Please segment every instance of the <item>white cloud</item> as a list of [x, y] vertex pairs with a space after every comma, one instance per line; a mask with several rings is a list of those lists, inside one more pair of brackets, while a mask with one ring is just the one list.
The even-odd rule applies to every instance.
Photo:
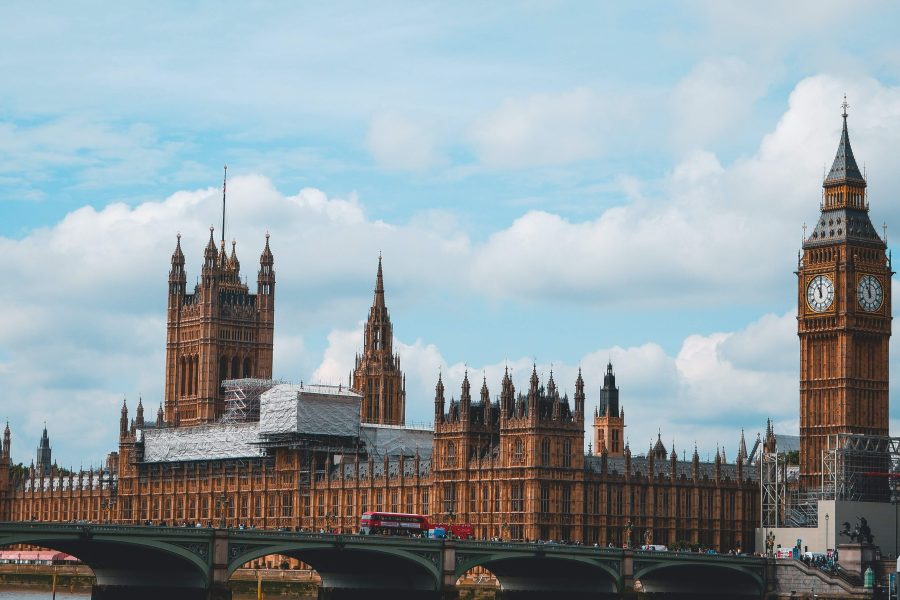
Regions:
[[677, 165], [655, 187], [655, 194], [645, 190], [632, 202], [605, 210], [594, 220], [575, 222], [545, 211], [531, 211], [491, 235], [486, 243], [477, 247], [471, 272], [472, 286], [498, 298], [512, 298], [528, 302], [557, 301], [603, 305], [649, 306], [746, 304], [783, 300], [785, 287], [791, 285], [801, 234], [800, 225], [817, 217], [823, 164], [831, 164], [839, 138], [841, 123], [838, 106], [844, 90], [861, 101], [851, 117], [851, 136], [858, 161], [869, 165], [872, 220], [900, 221], [900, 208], [884, 200], [900, 193], [900, 173], [889, 165], [894, 149], [900, 141], [900, 87], [884, 86], [872, 80], [844, 81], [821, 75], [800, 82], [790, 96], [789, 107], [773, 131], [763, 139], [756, 153], [725, 166], [710, 152], [693, 152]]
[[437, 154], [437, 134], [433, 125], [422, 119], [418, 119], [395, 112], [378, 113], [372, 120], [366, 138], [366, 146], [380, 166], [390, 169], [419, 171], [434, 166], [440, 160]]
[[479, 160], [487, 166], [501, 168], [523, 168], [536, 166], [559, 165], [595, 157], [604, 150], [603, 130], [610, 117], [607, 112], [615, 108], [600, 99], [591, 89], [577, 88], [570, 91], [553, 94], [538, 94], [527, 97], [507, 100], [497, 109], [478, 120], [470, 130], [470, 137]]
[[743, 125], [745, 120], [751, 115], [753, 104], [764, 95], [772, 73], [762, 69], [756, 70], [738, 57], [724, 57], [700, 61], [675, 87], [672, 94], [672, 133], [677, 145], [687, 149], [706, 148], [722, 136]]
[[[88, 206], [72, 212], [53, 227], [38, 229], [19, 241], [0, 237], [0, 278], [16, 284], [0, 288], [0, 387], [9, 401], [4, 406], [13, 424], [15, 457], [27, 460], [43, 419], [47, 419], [56, 457], [66, 461], [85, 455], [96, 462], [115, 446], [117, 411], [123, 395], [127, 395], [132, 412], [139, 394], [143, 394], [146, 410], [154, 412], [163, 394], [165, 338], [165, 283], [176, 232], [181, 231], [189, 285], [197, 278], [210, 223], [218, 221], [222, 191], [212, 188], [176, 193], [163, 200], [146, 202], [133, 208], [119, 203], [97, 210]], [[266, 231], [270, 231], [278, 283], [275, 376], [299, 380], [321, 362], [322, 356], [310, 350], [302, 334], [321, 324], [358, 319], [362, 312], [358, 298], [370, 294], [379, 249], [384, 252], [394, 297], [427, 297], [436, 282], [448, 275], [456, 279], [456, 265], [468, 261], [469, 241], [461, 231], [431, 231], [424, 222], [409, 227], [368, 220], [356, 197], [334, 198], [309, 187], [292, 196], [283, 195], [263, 176], [246, 176], [229, 179], [227, 239], [235, 238], [243, 272], [252, 290]], [[422, 271], [423, 261], [440, 269]]]
[[[355, 195], [335, 198], [311, 187], [287, 196], [260, 175], [229, 180], [228, 238], [238, 238], [237, 251], [251, 286], [265, 231], [271, 231], [279, 284], [275, 374], [293, 380], [314, 372], [317, 378], [344, 381], [359, 338], [357, 323], [368, 305], [378, 250], [384, 251], [394, 306], [450, 306], [509, 299], [558, 311], [566, 302], [607, 309], [644, 306], [676, 315], [681, 308], [792, 302], [799, 224], [816, 216], [822, 163], [831, 161], [841, 125], [834, 102], [844, 90], [859, 101], [850, 120], [857, 159], [869, 162], [873, 220], [900, 222], [900, 209], [883, 200], [900, 192], [889, 151], [900, 142], [900, 89], [865, 80], [847, 84], [827, 76], [802, 81], [791, 95], [789, 108], [755, 154], [725, 166], [711, 152], [693, 152], [660, 181], [628, 186], [640, 194], [590, 220], [577, 222], [546, 211], [530, 211], [476, 243], [442, 211], [428, 211], [400, 225], [371, 219]], [[30, 457], [34, 427], [58, 405], [67, 422], [50, 426], [58, 455], [99, 457], [114, 445], [115, 419], [121, 394], [143, 394], [149, 408], [159, 403], [163, 379], [165, 280], [176, 231], [182, 231], [189, 281], [196, 277], [210, 222], [218, 222], [220, 191], [214, 188], [181, 192], [131, 208], [123, 204], [75, 210], [54, 226], [36, 230], [19, 241], [0, 237], [0, 280], [14, 283], [0, 289], [0, 387], [11, 401], [6, 405], [14, 424], [16, 457]], [[608, 347], [585, 353], [581, 360], [595, 393], [605, 361], [611, 355], [619, 372], [632, 439], [644, 441], [658, 424], [685, 444], [695, 436], [726, 440], [740, 424], [749, 427], [770, 414], [789, 427], [796, 415], [796, 343], [790, 316], [766, 316], [739, 332], [683, 337], [679, 351], [667, 354], [650, 333], [647, 342], [626, 348]], [[465, 364], [444, 360], [438, 339], [396, 344], [410, 381], [410, 421], [430, 420], [435, 371], [440, 366], [457, 389]], [[483, 368], [494, 393], [504, 365], [499, 358], [469, 371], [477, 378]], [[571, 393], [576, 365], [559, 362], [553, 366], [562, 387]], [[324, 356], [304, 335], [337, 329]], [[508, 363], [521, 383], [530, 371], [530, 359], [519, 357]], [[62, 431], [85, 431], [92, 445], [73, 451], [79, 438]], [[433, 319], [454, 318], [454, 312], [435, 309]]]
[[[783, 325], [793, 322], [793, 312], [782, 316], [766, 315], [737, 332], [687, 336], [676, 355], [670, 356], [655, 342], [628, 348], [604, 348], [588, 353], [576, 365], [558, 361], [536, 365], [543, 382], [552, 370], [558, 387], [572, 399], [578, 367], [582, 369], [586, 384], [587, 404], [586, 443], [591, 440], [591, 419], [608, 361], [613, 362], [633, 451], [644, 452], [646, 443], [662, 430], [667, 446], [674, 436], [679, 449], [691, 448], [695, 440], [709, 452], [721, 443], [731, 448], [729, 456], [733, 457], [742, 427], [747, 429], [748, 444], [770, 416], [783, 425], [796, 419], [798, 400], [797, 374], [781, 365], [739, 364], [732, 361], [724, 350], [732, 340], [749, 355], [784, 354], [789, 347], [796, 357], [796, 336]], [[478, 366], [447, 362], [437, 347], [418, 340], [411, 345], [397, 339], [396, 344], [407, 379], [407, 422], [432, 423], [434, 387], [440, 370], [446, 387], [446, 398], [459, 397], [461, 381], [467, 371], [477, 399], [484, 375], [493, 399], [497, 397], [504, 369], [509, 368], [518, 391], [526, 391], [532, 369], [532, 359], [524, 357]], [[335, 330], [328, 335], [329, 346], [315, 375], [332, 383], [337, 376], [345, 380], [361, 344], [362, 327], [352, 330]]]

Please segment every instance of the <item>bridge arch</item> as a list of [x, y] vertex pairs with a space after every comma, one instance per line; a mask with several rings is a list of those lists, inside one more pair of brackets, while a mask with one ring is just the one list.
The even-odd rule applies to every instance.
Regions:
[[502, 590], [509, 592], [538, 591], [554, 592], [569, 598], [583, 595], [596, 598], [598, 594], [615, 594], [619, 592], [620, 584], [620, 575], [614, 568], [592, 557], [551, 554], [539, 551], [524, 551], [515, 553], [490, 553], [462, 558], [458, 554], [455, 575], [458, 579], [474, 567], [482, 567], [491, 572], [498, 580]]
[[[117, 588], [128, 588], [136, 599], [143, 597], [141, 590], [145, 590], [148, 597], [158, 597], [162, 588], [167, 588], [167, 596], [177, 598], [180, 593], [169, 593], [174, 590], [187, 593], [208, 588], [210, 581], [209, 553], [211, 548], [208, 539], [169, 542], [135, 531], [133, 537], [125, 536], [122, 531], [105, 533], [89, 527], [66, 526], [28, 530], [26, 525], [22, 530], [0, 535], [0, 547], [21, 544], [33, 545], [64, 552], [76, 557], [93, 570], [96, 580], [94, 596], [102, 597], [102, 591]], [[166, 577], [159, 577], [160, 572], [168, 573]]]
[[228, 576], [241, 566], [263, 556], [277, 554], [291, 557], [306, 563], [320, 575], [323, 589], [390, 590], [397, 592], [435, 592], [441, 589], [441, 553], [438, 548], [417, 552], [390, 546], [379, 547], [373, 544], [334, 539], [285, 541], [275, 543], [245, 544], [232, 545], [229, 550]]
[[635, 570], [634, 581], [640, 581], [644, 592], [650, 593], [654, 592], [676, 594], [682, 594], [686, 597], [745, 598], [760, 598], [765, 591], [766, 583], [764, 576], [750, 568], [730, 563], [668, 561], [662, 559], [659, 563], [646, 566]]

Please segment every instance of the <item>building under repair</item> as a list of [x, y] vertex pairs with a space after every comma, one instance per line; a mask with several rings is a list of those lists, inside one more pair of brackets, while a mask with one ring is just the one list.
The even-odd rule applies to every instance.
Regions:
[[[433, 427], [406, 427], [406, 382], [393, 346], [392, 323], [386, 302], [382, 263], [379, 258], [373, 301], [358, 355], [346, 386], [298, 385], [272, 379], [275, 284], [274, 257], [267, 238], [260, 260], [255, 295], [241, 275], [234, 242], [227, 256], [223, 234], [219, 249], [211, 231], [198, 284], [189, 291], [179, 238], [169, 272], [165, 398], [154, 420], [145, 419], [141, 400], [131, 420], [126, 404], [121, 407], [118, 447], [101, 467], [63, 469], [49, 463], [49, 439], [39, 468], [9, 470], [8, 431], [0, 464], [0, 519], [54, 521], [86, 520], [125, 523], [200, 524], [354, 532], [365, 511], [422, 513], [437, 523], [470, 523], [477, 538], [565, 540], [592, 544], [693, 546], [751, 550], [759, 513], [758, 472], [750, 467], [742, 437], [732, 462], [719, 450], [713, 460], [701, 461], [696, 446], [691, 456], [665, 445], [660, 434], [645, 452], [633, 454], [625, 434], [625, 416], [611, 363], [604, 373], [579, 373], [572, 398], [561, 392], [552, 374], [542, 379], [534, 367], [525, 390], [517, 392], [508, 371], [492, 395], [485, 377], [479, 391], [472, 390], [467, 373], [457, 395], [446, 396], [442, 377], [436, 373]], [[594, 447], [584, 450], [588, 401], [594, 404]]]

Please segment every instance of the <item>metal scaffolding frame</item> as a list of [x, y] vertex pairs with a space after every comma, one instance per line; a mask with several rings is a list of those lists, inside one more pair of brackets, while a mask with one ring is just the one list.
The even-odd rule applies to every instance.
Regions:
[[786, 489], [786, 458], [784, 454], [763, 452], [758, 463], [760, 468], [761, 516], [760, 528], [774, 528], [782, 525], [785, 505]]
[[897, 495], [900, 499], [900, 483], [894, 482], [892, 478], [900, 479], [900, 437], [874, 436], [859, 434], [836, 434], [828, 436], [826, 449], [822, 453], [823, 474], [818, 489], [803, 489], [791, 476], [784, 452], [763, 452], [760, 457], [761, 527], [816, 527], [818, 523], [818, 501], [823, 500], [886, 502], [891, 501], [891, 483], [897, 484]]
[[827, 447], [823, 454], [823, 468], [822, 493], [838, 500], [878, 502], [888, 502], [890, 498], [890, 474], [895, 471], [900, 463], [900, 437], [873, 436], [858, 434], [835, 434], [828, 437]]
[[247, 378], [222, 381], [221, 385], [225, 394], [225, 411], [220, 420], [221, 423], [242, 423], [259, 421], [260, 396], [274, 386], [286, 382], [279, 380]]

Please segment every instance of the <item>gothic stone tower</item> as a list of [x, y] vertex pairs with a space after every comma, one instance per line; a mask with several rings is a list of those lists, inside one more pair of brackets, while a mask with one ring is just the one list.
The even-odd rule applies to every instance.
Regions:
[[233, 241], [230, 258], [226, 253], [224, 235], [218, 251], [210, 227], [210, 238], [205, 250], [200, 281], [190, 295], [186, 293], [185, 261], [180, 245], [180, 234], [172, 258], [169, 279], [165, 403], [165, 423], [175, 426], [189, 426], [215, 422], [224, 412], [224, 399], [221, 389], [222, 380], [244, 378], [272, 378], [275, 277], [268, 233], [260, 261], [256, 294], [251, 294], [240, 276], [240, 266]]
[[824, 182], [820, 216], [811, 234], [805, 239], [798, 269], [798, 332], [801, 349], [800, 380], [800, 461], [801, 485], [809, 488], [818, 486], [823, 472], [823, 451], [828, 448], [828, 436], [840, 434], [888, 435], [888, 344], [891, 333], [891, 267], [885, 243], [875, 231], [868, 214], [867, 184], [855, 161], [848, 138], [846, 101], [843, 106], [843, 130], [834, 163]]
[[379, 258], [374, 298], [365, 329], [363, 354], [356, 356], [354, 372], [349, 385], [363, 396], [361, 404], [361, 420], [366, 423], [394, 425], [403, 425], [405, 421], [405, 376], [401, 373], [399, 355], [392, 353], [392, 326], [385, 300], [381, 255]]
[[594, 453], [600, 456], [604, 447], [609, 457], [624, 457], [624, 410], [619, 408], [619, 390], [616, 386], [615, 379], [611, 363], [608, 363], [603, 386], [600, 393], [598, 407], [595, 411], [594, 418]]
[[51, 469], [51, 449], [47, 430], [45, 424], [36, 454], [36, 466], [43, 474], [49, 474]]

